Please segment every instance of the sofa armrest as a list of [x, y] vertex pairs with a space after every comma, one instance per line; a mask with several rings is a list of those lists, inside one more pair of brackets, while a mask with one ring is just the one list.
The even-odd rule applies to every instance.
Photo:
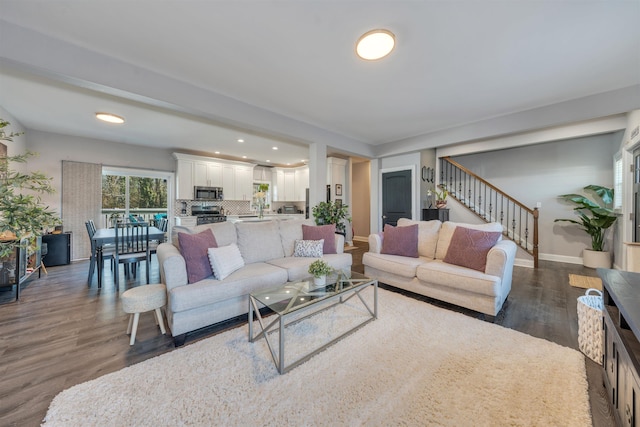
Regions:
[[382, 239], [380, 235], [376, 233], [371, 233], [368, 238], [369, 248], [369, 252], [376, 253], [380, 253], [382, 245]]
[[516, 244], [510, 240], [503, 239], [496, 243], [490, 250], [487, 255], [487, 259], [485, 273], [486, 274], [502, 278], [503, 282], [508, 281], [509, 288], [510, 286], [513, 267], [517, 250]]
[[344, 236], [340, 234], [335, 234], [335, 238], [336, 252], [338, 254], [340, 254], [344, 252], [344, 248], [345, 240]]
[[186, 285], [188, 282], [186, 267], [186, 263], [179, 250], [172, 243], [161, 243], [157, 248], [157, 257], [160, 270], [161, 282], [165, 284], [168, 291], [176, 287]]

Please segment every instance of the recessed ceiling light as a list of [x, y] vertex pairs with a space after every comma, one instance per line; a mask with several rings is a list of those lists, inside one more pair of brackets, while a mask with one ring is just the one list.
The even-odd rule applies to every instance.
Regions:
[[95, 114], [96, 118], [102, 121], [115, 124], [121, 124], [125, 122], [125, 118], [109, 113], [99, 112]]
[[278, 150], [278, 147], [277, 146], [273, 146], [272, 149], [274, 150]]
[[240, 143], [244, 143], [245, 142], [244, 139], [237, 139], [237, 142]]
[[395, 35], [390, 31], [382, 29], [376, 29], [363, 34], [358, 40], [356, 44], [356, 52], [359, 57], [366, 60], [375, 60], [380, 59], [388, 55], [395, 48]]
[[267, 163], [272, 162], [270, 160], [266, 160], [266, 162], [269, 162]]
[[220, 151], [216, 151], [213, 153], [217, 154], [220, 154]]
[[242, 158], [245, 159], [248, 157], [245, 155], [243, 155]]

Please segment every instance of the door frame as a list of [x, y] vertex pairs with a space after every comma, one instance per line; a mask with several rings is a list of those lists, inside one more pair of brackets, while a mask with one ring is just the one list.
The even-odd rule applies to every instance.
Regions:
[[419, 205], [417, 202], [419, 198], [419, 187], [416, 183], [416, 166], [412, 164], [409, 165], [380, 169], [378, 176], [378, 187], [380, 190], [377, 209], [378, 213], [376, 220], [377, 228], [378, 230], [382, 230], [382, 206], [383, 200], [382, 187], [383, 189], [382, 178], [384, 173], [403, 171], [410, 170], [411, 174], [411, 211], [413, 220], [420, 218], [417, 208]]

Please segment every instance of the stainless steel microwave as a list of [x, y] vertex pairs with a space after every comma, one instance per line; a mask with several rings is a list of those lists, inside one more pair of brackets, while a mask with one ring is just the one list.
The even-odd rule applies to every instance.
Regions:
[[194, 186], [194, 200], [203, 201], [219, 201], [223, 200], [223, 187], [214, 187]]

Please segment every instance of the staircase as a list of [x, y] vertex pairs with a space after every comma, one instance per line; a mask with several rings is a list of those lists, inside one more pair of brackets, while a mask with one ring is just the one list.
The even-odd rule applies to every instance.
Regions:
[[538, 268], [538, 220], [539, 212], [537, 208], [531, 209], [510, 196], [448, 157], [440, 158], [440, 184], [446, 186], [450, 196], [459, 202], [485, 222], [499, 222], [503, 228], [503, 235], [513, 241], [533, 257], [534, 267]]

